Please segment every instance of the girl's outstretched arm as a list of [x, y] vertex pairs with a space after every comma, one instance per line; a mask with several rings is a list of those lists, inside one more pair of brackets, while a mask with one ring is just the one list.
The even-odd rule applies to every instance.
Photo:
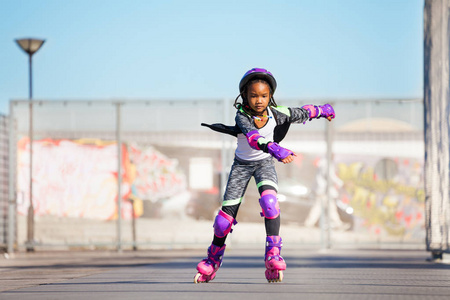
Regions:
[[290, 117], [289, 121], [292, 123], [304, 123], [309, 120], [310, 121], [313, 119], [325, 118], [330, 121], [335, 117], [335, 113], [333, 108], [329, 103], [324, 105], [318, 105], [320, 106], [312, 105], [305, 105], [299, 108], [289, 108]]
[[309, 105], [305, 105], [301, 108], [308, 110], [309, 118], [310, 122], [313, 118], [319, 119], [320, 118], [325, 118], [329, 120], [330, 122], [334, 117], [335, 119], [335, 113], [333, 108], [330, 104], [326, 104], [322, 106]]

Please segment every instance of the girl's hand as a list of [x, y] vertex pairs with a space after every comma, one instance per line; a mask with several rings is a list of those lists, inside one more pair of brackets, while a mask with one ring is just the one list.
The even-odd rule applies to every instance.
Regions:
[[290, 155], [280, 161], [283, 162], [285, 164], [286, 164], [290, 163], [294, 161], [294, 156], [298, 156], [294, 153], [291, 155]]

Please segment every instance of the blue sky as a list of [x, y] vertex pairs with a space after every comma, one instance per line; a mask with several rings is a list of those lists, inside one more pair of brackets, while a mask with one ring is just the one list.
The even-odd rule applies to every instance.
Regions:
[[279, 81], [275, 99], [292, 98], [312, 99], [317, 98], [417, 98], [423, 95], [423, 0], [362, 0], [218, 1], [86, 0], [61, 1], [55, 0], [1, 0], [0, 5], [0, 112], [7, 115], [9, 99], [26, 99], [28, 95], [28, 58], [13, 41], [17, 38], [33, 37], [46, 39], [45, 45], [33, 56], [33, 99], [68, 100], [85, 99], [182, 99], [235, 98], [238, 93], [238, 83], [244, 72], [253, 67], [268, 68]]

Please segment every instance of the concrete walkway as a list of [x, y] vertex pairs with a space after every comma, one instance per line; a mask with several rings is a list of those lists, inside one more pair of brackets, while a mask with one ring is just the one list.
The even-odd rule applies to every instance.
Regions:
[[175, 299], [228, 299], [232, 298], [249, 300], [258, 299], [450, 299], [450, 265], [443, 263], [434, 263], [426, 262], [429, 252], [414, 250], [333, 250], [326, 252], [310, 249], [283, 249], [283, 254], [288, 266], [283, 283], [268, 284], [264, 277], [264, 267], [261, 249], [232, 249], [226, 252], [224, 263], [215, 280], [207, 284], [194, 284], [195, 267], [199, 260], [203, 258], [205, 251], [195, 250], [160, 250], [116, 253], [103, 251], [20, 253], [9, 259], [0, 258], [0, 299]]

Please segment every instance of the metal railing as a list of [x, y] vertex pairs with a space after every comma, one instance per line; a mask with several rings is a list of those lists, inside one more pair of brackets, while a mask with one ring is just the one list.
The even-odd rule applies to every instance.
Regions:
[[[218, 123], [233, 124], [235, 111], [229, 99], [188, 101], [181, 100], [115, 101], [62, 101], [33, 100], [33, 154], [35, 162], [31, 170], [27, 159], [29, 151], [29, 101], [13, 100], [10, 104], [10, 136], [11, 144], [9, 154], [10, 176], [10, 224], [17, 222], [18, 233], [10, 232], [9, 249], [30, 245], [38, 247], [116, 247], [193, 246], [212, 238], [208, 226], [220, 204], [221, 196], [232, 161], [235, 141], [233, 137], [214, 133], [199, 123]], [[298, 244], [311, 243], [327, 247], [344, 244], [380, 244], [421, 246], [425, 230], [423, 224], [422, 172], [423, 160], [423, 102], [420, 98], [394, 100], [366, 100], [332, 101], [338, 117], [332, 122], [317, 120], [291, 126], [290, 132], [282, 144], [299, 154], [295, 164], [277, 166], [280, 184], [280, 203], [286, 228], [293, 232], [291, 241]], [[328, 170], [334, 169], [341, 182], [332, 182], [331, 172], [326, 172], [326, 201], [322, 202], [320, 227], [306, 228], [304, 222], [318, 199], [319, 165], [322, 160], [334, 162]], [[252, 227], [258, 219], [257, 191], [250, 186], [239, 214], [241, 227]], [[32, 194], [35, 211], [34, 239], [25, 239], [27, 208], [30, 204], [28, 183], [31, 177], [34, 183]], [[321, 239], [310, 239], [296, 235], [305, 230], [317, 230]], [[278, 104], [295, 107], [310, 103], [302, 100], [281, 100]], [[236, 244], [253, 243], [250, 238], [233, 235], [232, 241]], [[332, 225], [331, 218], [332, 213], [338, 213], [343, 224]], [[181, 229], [167, 224], [180, 224], [192, 238], [180, 235]], [[164, 229], [163, 235], [144, 229], [147, 227]], [[336, 184], [338, 196], [331, 195]], [[189, 227], [204, 229], [194, 233]], [[122, 195], [122, 201], [117, 201], [117, 195]], [[330, 102], [318, 100], [314, 104]], [[197, 180], [200, 173], [204, 178]]]

